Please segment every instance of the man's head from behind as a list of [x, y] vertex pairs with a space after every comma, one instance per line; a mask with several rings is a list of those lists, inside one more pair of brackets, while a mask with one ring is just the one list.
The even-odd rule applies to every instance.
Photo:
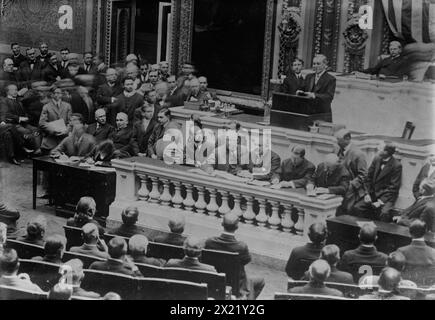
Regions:
[[47, 225], [47, 221], [46, 221], [45, 217], [40, 215], [32, 219], [27, 225], [27, 234], [28, 238], [33, 239], [43, 239], [44, 237]]
[[96, 244], [98, 240], [99, 236], [99, 231], [97, 226], [93, 223], [86, 223], [82, 228], [82, 233], [83, 239], [85, 244]]
[[137, 207], [131, 206], [123, 210], [121, 217], [124, 224], [130, 226], [134, 225], [137, 221], [138, 219], [139, 211]]
[[19, 258], [17, 252], [13, 249], [4, 249], [3, 253], [0, 257], [0, 268], [1, 274], [6, 275], [14, 275], [18, 272], [19, 266]]
[[420, 184], [419, 190], [421, 195], [428, 196], [435, 194], [435, 181], [432, 179], [425, 178]]
[[225, 232], [229, 232], [231, 233], [235, 232], [238, 228], [239, 218], [236, 214], [229, 212], [231, 213], [227, 213], [223, 218], [222, 225], [224, 229]]
[[136, 257], [145, 256], [147, 252], [148, 244], [149, 242], [146, 236], [138, 234], [136, 234], [130, 238], [128, 246], [129, 246], [129, 251], [132, 257]]
[[425, 235], [427, 231], [427, 227], [425, 222], [421, 220], [417, 219], [410, 224], [409, 231], [412, 238], [415, 239], [423, 238]]
[[330, 266], [336, 266], [338, 262], [340, 259], [340, 250], [338, 246], [334, 245], [326, 245], [322, 250], [320, 255], [320, 259], [327, 261]]
[[44, 250], [45, 248], [45, 255], [48, 257], [55, 257], [62, 258], [64, 250], [65, 250], [66, 242], [66, 238], [60, 235], [53, 235], [46, 238], [45, 243]]
[[383, 148], [383, 149], [380, 153], [380, 157], [383, 159], [387, 159], [391, 157], [395, 154], [396, 150], [396, 146], [392, 143], [390, 142], [386, 142]]
[[361, 244], [366, 245], [373, 245], [375, 242], [377, 238], [377, 230], [376, 225], [375, 225], [371, 223], [366, 223], [362, 225], [359, 233], [359, 237]]
[[315, 245], [319, 246], [323, 245], [326, 240], [328, 231], [325, 223], [313, 223], [309, 228], [308, 232], [308, 236], [311, 242]]
[[401, 280], [401, 273], [397, 270], [393, 268], [387, 267], [382, 270], [382, 271], [379, 277], [378, 284], [380, 288], [381, 289], [385, 291], [390, 292], [394, 291], [398, 286]]
[[397, 251], [390, 253], [387, 260], [387, 266], [395, 269], [400, 272], [402, 272], [404, 269], [406, 265], [406, 258], [401, 252]]
[[81, 217], [85, 217], [88, 219], [86, 220], [90, 220], [94, 217], [96, 210], [96, 205], [95, 200], [91, 197], [82, 197], [78, 202], [76, 208], [76, 215]]
[[126, 242], [123, 238], [119, 237], [113, 237], [115, 238], [111, 239], [108, 245], [108, 252], [111, 258], [114, 259], [121, 259], [127, 252], [127, 246]]
[[189, 237], [185, 240], [184, 245], [184, 252], [186, 256], [193, 258], [199, 258], [201, 255], [202, 250], [204, 247], [204, 241], [201, 240], [195, 237]]
[[168, 222], [168, 226], [171, 232], [174, 233], [181, 234], [184, 232], [185, 224], [185, 217], [181, 214], [174, 214], [170, 219]]
[[324, 283], [329, 276], [331, 271], [330, 265], [329, 265], [327, 261], [318, 259], [320, 260], [318, 260], [314, 261], [310, 266], [308, 271], [309, 273], [310, 280], [311, 282], [320, 283]]

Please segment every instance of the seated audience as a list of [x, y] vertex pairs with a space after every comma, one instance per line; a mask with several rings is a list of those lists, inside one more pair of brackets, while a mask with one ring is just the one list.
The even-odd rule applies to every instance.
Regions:
[[114, 144], [112, 140], [107, 140], [100, 142], [96, 147], [91, 155], [91, 157], [87, 159], [87, 163], [92, 164], [96, 166], [107, 167], [111, 167], [111, 162], [115, 157], [115, 148]]
[[107, 122], [106, 116], [106, 112], [104, 109], [100, 108], [95, 111], [95, 118], [96, 122], [87, 126], [86, 131], [86, 133], [91, 135], [94, 137], [97, 144], [102, 142], [103, 141], [107, 140], [115, 129], [114, 127]]
[[232, 252], [238, 252], [240, 261], [240, 295], [250, 300], [254, 300], [259, 296], [265, 285], [264, 279], [260, 277], [248, 277], [245, 270], [245, 266], [251, 261], [251, 257], [247, 244], [241, 241], [238, 241], [235, 237], [235, 233], [238, 228], [239, 218], [238, 216], [232, 213], [227, 213], [223, 218], [222, 224], [224, 231], [220, 236], [207, 239], [206, 242], [205, 248], [208, 249]]
[[431, 266], [435, 266], [435, 249], [427, 245], [425, 241], [425, 234], [427, 230], [426, 224], [420, 220], [416, 220], [411, 223], [409, 230], [412, 240], [410, 245], [399, 248], [398, 251], [404, 255], [406, 259], [406, 270], [414, 267]]
[[420, 189], [418, 193], [418, 198], [412, 205], [401, 212], [400, 216], [393, 217], [393, 219], [397, 224], [409, 227], [413, 221], [417, 220], [421, 220], [425, 222], [429, 232], [435, 232], [435, 180], [425, 179], [420, 183]]
[[103, 239], [100, 239], [99, 235], [98, 228], [95, 224], [91, 223], [86, 223], [82, 228], [82, 236], [84, 242], [82, 246], [74, 247], [70, 247], [70, 252], [73, 252], [106, 259], [109, 258], [108, 252], [108, 248]]
[[369, 169], [365, 183], [366, 193], [364, 199], [355, 204], [351, 212], [354, 215], [370, 219], [381, 220], [387, 222], [392, 222], [392, 215], [391, 211], [393, 208], [398, 196], [401, 184], [402, 172], [402, 166], [398, 160], [393, 156], [396, 150], [395, 146], [391, 144], [386, 144], [383, 151], [380, 152], [379, 156], [374, 159]]
[[283, 188], [305, 188], [309, 181], [311, 181], [313, 175], [315, 171], [315, 166], [309, 161], [305, 157], [305, 149], [302, 147], [296, 146], [291, 149], [291, 154], [290, 158], [283, 161], [279, 172], [280, 174], [279, 183], [275, 183], [278, 181], [272, 181], [273, 185], [272, 188], [278, 189]]
[[401, 279], [401, 275], [399, 271], [389, 267], [385, 267], [382, 271], [379, 277], [378, 283], [379, 289], [372, 294], [364, 295], [359, 297], [360, 300], [409, 300], [409, 298], [395, 294], [399, 291], [398, 287], [400, 283]]
[[20, 266], [19, 258], [17, 252], [13, 249], [4, 249], [3, 253], [0, 257], [0, 275], [1, 273], [0, 281], [0, 285], [12, 287], [19, 289], [28, 290], [36, 292], [44, 292], [36, 284], [32, 283], [28, 274], [17, 274]]
[[435, 180], [435, 153], [431, 153], [428, 157], [426, 162], [420, 170], [414, 182], [412, 191], [416, 200], [418, 200], [424, 190], [421, 189], [421, 186], [424, 180], [428, 181], [432, 181]]
[[158, 125], [154, 129], [148, 141], [148, 153], [147, 151], [148, 156], [154, 159], [158, 159], [157, 152], [157, 144], [159, 140], [163, 139], [164, 135], [170, 129], [174, 129], [179, 130], [178, 124], [174, 121], [172, 119], [171, 113], [169, 109], [164, 108], [159, 111], [157, 119], [158, 119]]
[[96, 210], [96, 205], [95, 200], [91, 197], [82, 197], [78, 202], [76, 208], [76, 212], [73, 218], [68, 218], [66, 225], [72, 227], [81, 228], [88, 223], [92, 223], [98, 226], [99, 231], [99, 235], [102, 237], [106, 231], [104, 229], [94, 218]]
[[45, 254], [42, 258], [41, 256], [33, 257], [32, 260], [48, 262], [56, 264], [62, 264], [62, 259], [66, 245], [66, 238], [60, 235], [53, 235], [46, 238], [44, 248]]
[[124, 239], [117, 237], [111, 239], [108, 245], [108, 252], [110, 257], [107, 261], [101, 262], [95, 262], [91, 264], [90, 269], [124, 274], [126, 275], [140, 277], [142, 276], [137, 266], [126, 256], [127, 252], [127, 245]]
[[142, 233], [141, 229], [136, 225], [138, 219], [139, 211], [137, 207], [131, 206], [124, 209], [121, 214], [122, 224], [120, 227], [112, 229], [109, 232], [110, 234], [129, 238], [136, 234]]
[[134, 263], [138, 263], [152, 265], [160, 267], [165, 264], [165, 260], [146, 256], [149, 242], [146, 236], [138, 234], [131, 236], [128, 244], [129, 248], [129, 254], [131, 258]]
[[341, 260], [339, 265], [339, 269], [353, 273], [354, 270], [360, 266], [380, 267], [385, 265], [387, 260], [387, 255], [381, 252], [378, 252], [374, 244], [377, 239], [377, 230], [375, 225], [370, 223], [364, 223], [361, 227], [359, 234], [360, 246], [353, 250], [349, 250], [344, 253]]
[[[348, 284], [354, 284], [353, 277], [350, 273], [338, 270], [337, 265], [340, 260], [340, 250], [338, 246], [334, 245], [327, 245], [321, 250], [320, 259], [327, 261], [331, 269], [330, 276], [324, 281], [328, 282]], [[306, 272], [304, 279], [309, 279], [309, 276]]]
[[13, 234], [16, 230], [17, 221], [20, 217], [20, 212], [16, 209], [9, 208], [6, 204], [1, 201], [0, 202], [0, 222], [5, 223], [7, 226], [7, 230], [8, 236]]
[[133, 127], [129, 125], [129, 120], [127, 114], [121, 112], [116, 115], [116, 123], [117, 127], [115, 131], [111, 134], [109, 138], [113, 141], [115, 148], [114, 154], [115, 158], [127, 158], [138, 155], [139, 150], [138, 145], [136, 139], [135, 133]]
[[304, 286], [292, 288], [287, 292], [297, 294], [306, 294], [323, 295], [343, 297], [343, 293], [336, 289], [326, 287], [325, 284], [326, 281], [330, 275], [331, 271], [329, 264], [324, 260], [315, 260], [309, 267], [308, 271], [309, 279], [309, 283]]
[[183, 246], [186, 239], [186, 237], [182, 235], [184, 231], [185, 225], [185, 217], [181, 214], [175, 214], [168, 220], [168, 226], [171, 233], [167, 233], [159, 235], [154, 238], [154, 242], [168, 244], [178, 246]]
[[71, 134], [67, 137], [55, 148], [51, 152], [51, 156], [58, 157], [65, 155], [69, 157], [73, 156], [85, 158], [92, 154], [95, 148], [96, 144], [95, 138], [91, 135], [86, 133], [85, 126], [83, 118], [81, 114], [72, 114], [76, 119], [73, 124], [73, 129]]
[[47, 226], [47, 222], [44, 216], [40, 215], [38, 216], [33, 218], [28, 222], [26, 230], [27, 231], [26, 235], [23, 236], [17, 239], [17, 240], [36, 245], [43, 246], [44, 246], [45, 242], [44, 238], [46, 231]]
[[72, 296], [91, 298], [92, 298], [96, 299], [102, 297], [98, 293], [90, 291], [87, 291], [81, 288], [81, 283], [85, 276], [84, 272], [83, 271], [83, 263], [81, 260], [77, 259], [73, 259], [68, 261], [63, 265], [69, 266], [71, 268], [72, 272], [71, 284], [73, 289]]
[[207, 264], [201, 263], [199, 261], [204, 244], [202, 240], [192, 237], [188, 237], [184, 243], [184, 249], [185, 257], [182, 259], [170, 259], [165, 265], [165, 267], [182, 268], [188, 269], [205, 271], [212, 272], [217, 272], [215, 267]]
[[327, 231], [326, 224], [322, 223], [313, 223], [309, 228], [308, 232], [309, 242], [303, 246], [293, 248], [289, 257], [285, 270], [288, 276], [289, 277], [295, 280], [300, 280], [311, 263], [319, 258], [321, 251], [325, 244], [327, 236]]
[[397, 41], [391, 41], [389, 47], [390, 55], [385, 57], [381, 57], [376, 65], [370, 68], [364, 70], [361, 72], [384, 77], [388, 76], [391, 77], [397, 77], [401, 78], [404, 74], [405, 66], [407, 63], [402, 54], [403, 49], [401, 43]]
[[333, 194], [343, 196], [345, 195], [349, 185], [350, 176], [348, 170], [340, 163], [337, 155], [333, 154], [330, 154], [325, 157], [325, 161], [323, 163], [319, 164], [311, 180], [307, 186], [307, 189], [312, 189], [315, 187], [316, 194]]

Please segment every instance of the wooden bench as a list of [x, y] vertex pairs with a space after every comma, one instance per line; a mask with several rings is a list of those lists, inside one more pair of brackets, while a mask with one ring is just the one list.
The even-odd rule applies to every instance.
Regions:
[[78, 259], [82, 261], [83, 263], [83, 267], [84, 269], [88, 269], [93, 262], [101, 261], [105, 261], [106, 259], [94, 256], [78, 253], [66, 251], [63, 256], [62, 258], [62, 262], [66, 262], [73, 259]]
[[45, 255], [45, 251], [44, 247], [24, 242], [21, 241], [8, 239], [6, 242], [5, 248], [10, 248], [16, 250], [17, 253], [20, 259], [30, 259], [36, 256], [43, 256]]
[[48, 294], [44, 292], [45, 293], [41, 293], [22, 289], [19, 289], [12, 287], [0, 285], [0, 300], [46, 300], [48, 296]]
[[38, 261], [25, 259], [20, 259], [19, 273], [26, 273], [29, 275], [32, 282], [37, 285], [44, 291], [48, 292], [59, 280], [61, 275], [60, 276], [59, 269], [60, 265], [52, 263], [42, 261]]
[[93, 291], [98, 293], [103, 296], [108, 292], [115, 292], [119, 294], [123, 300], [132, 300], [136, 298], [137, 284], [135, 278], [127, 275], [116, 273], [94, 270], [85, 269], [84, 271], [85, 275], [81, 285], [82, 288], [88, 291]]

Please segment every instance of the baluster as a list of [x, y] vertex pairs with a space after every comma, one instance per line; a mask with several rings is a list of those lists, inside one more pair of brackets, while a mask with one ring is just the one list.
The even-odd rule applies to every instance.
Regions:
[[186, 197], [183, 202], [184, 208], [185, 210], [189, 211], [193, 211], [193, 207], [195, 204], [195, 202], [193, 198], [193, 185], [189, 184], [187, 184], [185, 185], [186, 189]]
[[272, 201], [274, 202], [271, 202], [272, 210], [271, 216], [269, 217], [268, 221], [271, 229], [277, 230], [279, 227], [281, 223], [281, 220], [279, 216], [279, 209], [280, 203], [276, 201]]
[[235, 194], [234, 197], [234, 206], [232, 210], [230, 211], [234, 214], [235, 214], [240, 217], [243, 215], [243, 210], [242, 212], [240, 204], [241, 202], [241, 195], [239, 194]]
[[212, 216], [216, 216], [218, 211], [219, 207], [216, 201], [217, 194], [217, 190], [213, 188], [209, 188], [208, 190], [210, 194], [210, 199], [209, 203], [206, 208], [208, 212], [208, 215]]
[[198, 195], [198, 199], [195, 204], [196, 212], [202, 214], [204, 213], [207, 206], [207, 204], [205, 201], [204, 194], [206, 189], [202, 186], [198, 187], [197, 186]]
[[231, 211], [231, 210], [228, 204], [229, 192], [223, 191], [225, 192], [221, 192], [222, 202], [222, 203], [218, 211], [221, 215], [222, 216]]
[[259, 201], [258, 199], [259, 207], [259, 211], [255, 219], [256, 220], [258, 225], [265, 228], [268, 217], [266, 213], [266, 205], [267, 201], [264, 199], [260, 199]]
[[172, 197], [170, 193], [170, 189], [169, 180], [163, 179], [161, 179], [161, 180], [163, 184], [163, 191], [159, 199], [161, 203], [161, 205], [168, 206], [170, 206], [170, 204]]
[[183, 201], [183, 199], [181, 193], [181, 182], [177, 181], [175, 182], [174, 183], [174, 188], [175, 190], [174, 195], [172, 199], [173, 207], [178, 209], [181, 208]]
[[284, 210], [283, 217], [281, 223], [284, 232], [291, 232], [291, 230], [294, 226], [294, 223], [291, 217], [293, 205], [284, 205]]
[[245, 223], [250, 224], [252, 224], [255, 217], [255, 213], [253, 209], [253, 205], [254, 197], [250, 196], [246, 196], [247, 203], [247, 207], [245, 212], [243, 214], [243, 218], [245, 219]]
[[138, 175], [138, 178], [139, 176], [141, 186], [139, 190], [138, 191], [138, 199], [144, 201], [148, 200], [149, 196], [149, 192], [150, 193], [147, 186], [147, 176], [145, 175]]
[[304, 229], [304, 214], [305, 216], [304, 209], [302, 208], [296, 208], [298, 215], [298, 219], [297, 223], [294, 226], [295, 230], [298, 235], [303, 235]]
[[160, 195], [158, 183], [159, 179], [156, 177], [151, 177], [152, 185], [152, 189], [150, 193], [149, 194], [149, 201], [152, 203], [158, 203], [159, 201]]

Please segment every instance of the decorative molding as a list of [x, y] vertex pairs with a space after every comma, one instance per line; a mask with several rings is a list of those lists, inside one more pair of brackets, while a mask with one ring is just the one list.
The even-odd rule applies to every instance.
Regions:
[[104, 38], [105, 40], [104, 47], [106, 63], [109, 65], [111, 60], [111, 52], [112, 30], [112, 13], [113, 5], [112, 0], [106, 0], [105, 15], [104, 13], [105, 19], [105, 28], [104, 32], [105, 36]]
[[179, 68], [181, 64], [185, 61], [191, 60], [192, 46], [193, 27], [194, 7], [194, 0], [180, 0], [181, 4], [180, 10], [180, 22], [179, 39], [179, 43], [178, 59], [177, 67]]
[[316, 56], [315, 55], [320, 53], [321, 51], [322, 37], [323, 37], [322, 30], [324, 7], [323, 0], [316, 0], [316, 22], [314, 28], [315, 29], [314, 34], [314, 43], [313, 52], [312, 56]]
[[273, 52], [273, 48], [274, 22], [275, 10], [276, 6], [274, 4], [276, 0], [267, 0], [265, 28], [264, 46], [263, 57], [262, 85], [262, 92], [261, 94], [264, 99], [268, 99], [270, 81], [272, 65], [271, 64]]

